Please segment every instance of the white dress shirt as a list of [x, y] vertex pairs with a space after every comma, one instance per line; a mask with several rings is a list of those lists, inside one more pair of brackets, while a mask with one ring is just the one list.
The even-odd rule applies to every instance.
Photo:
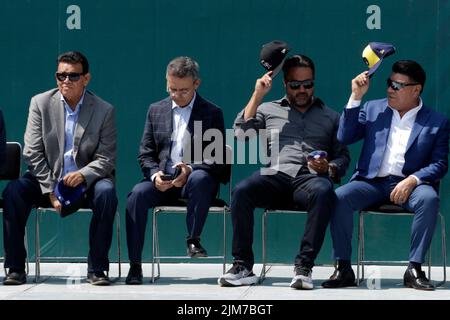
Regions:
[[[178, 106], [172, 99], [172, 125], [173, 130], [171, 138], [172, 143], [171, 147], [170, 156], [166, 164], [165, 173], [169, 174], [173, 174], [175, 170], [173, 167], [176, 163], [182, 162], [183, 156], [183, 143], [185, 135], [196, 97], [196, 93], [194, 91], [194, 95], [190, 102], [187, 106], [183, 107]], [[151, 179], [153, 182], [157, 174], [156, 173], [152, 175]], [[192, 172], [192, 167], [189, 166]]]

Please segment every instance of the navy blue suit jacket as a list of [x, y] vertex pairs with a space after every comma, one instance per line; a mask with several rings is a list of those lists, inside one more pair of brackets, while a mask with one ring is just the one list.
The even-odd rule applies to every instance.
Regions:
[[[143, 135], [141, 141], [138, 159], [142, 170], [145, 177], [150, 179], [151, 176], [159, 171], [164, 171], [167, 162], [170, 156], [171, 144], [171, 136], [173, 131], [172, 114], [172, 99], [169, 97], [150, 105], [148, 111]], [[201, 159], [194, 159], [194, 140], [201, 139], [202, 143], [202, 155], [204, 150], [211, 142], [209, 141], [203, 141], [202, 137], [194, 136], [194, 121], [202, 121], [202, 136], [205, 131], [209, 129], [219, 129], [223, 138], [221, 143], [222, 153], [225, 158], [225, 137], [224, 117], [221, 109], [203, 98], [197, 93], [192, 110], [187, 129], [191, 135], [190, 146], [184, 146], [183, 150], [190, 150], [192, 162], [186, 163], [191, 165], [193, 170], [204, 169], [220, 182], [227, 183], [230, 177], [229, 166], [225, 166], [225, 159], [221, 161], [223, 163], [206, 163]]]
[[[362, 107], [345, 109], [341, 116], [338, 132], [338, 140], [347, 145], [363, 139], [363, 144], [359, 160], [352, 180], [359, 176], [370, 179], [375, 177], [379, 171], [387, 143], [393, 112], [388, 106], [387, 99], [367, 101]], [[407, 146], [403, 171], [404, 176], [415, 175], [423, 182], [437, 188], [439, 180], [443, 178], [448, 169], [449, 137], [450, 130], [448, 118], [424, 105], [417, 115]]]

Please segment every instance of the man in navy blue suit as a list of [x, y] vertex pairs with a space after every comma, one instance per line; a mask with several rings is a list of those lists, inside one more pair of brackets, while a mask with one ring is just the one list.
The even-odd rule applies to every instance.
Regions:
[[449, 138], [449, 122], [447, 118], [424, 104], [421, 97], [426, 78], [425, 70], [416, 62], [408, 60], [394, 62], [391, 75], [387, 80], [387, 98], [366, 102], [361, 108], [361, 101], [369, 88], [369, 79], [367, 71], [362, 73], [352, 80], [352, 94], [341, 116], [337, 139], [347, 145], [363, 140], [362, 151], [354, 174], [349, 183], [336, 189], [337, 203], [330, 225], [337, 268], [331, 277], [321, 285], [326, 288], [333, 288], [351, 286], [355, 284], [355, 277], [351, 265], [351, 244], [353, 225], [353, 212], [374, 205], [391, 202], [415, 213], [412, 225], [409, 264], [404, 276], [404, 286], [424, 290], [434, 290], [434, 287], [426, 277], [421, 267], [431, 242], [439, 209], [438, 187], [448, 168]]
[[[151, 105], [149, 108], [140, 147], [138, 159], [144, 176], [143, 180], [135, 186], [128, 196], [126, 215], [127, 241], [130, 263], [130, 269], [126, 280], [126, 284], [142, 284], [142, 270], [141, 263], [148, 210], [156, 206], [173, 202], [180, 198], [187, 199], [187, 214], [186, 218], [187, 234], [187, 253], [191, 258], [204, 257], [208, 254], [200, 243], [200, 237], [211, 204], [217, 194], [220, 182], [227, 183], [229, 176], [225, 162], [225, 134], [223, 113], [219, 108], [196, 93], [200, 83], [198, 63], [189, 57], [177, 57], [168, 64], [166, 73], [168, 97]], [[217, 133], [220, 137], [214, 141], [216, 152], [210, 157], [206, 149], [211, 143], [202, 138], [206, 131]]]

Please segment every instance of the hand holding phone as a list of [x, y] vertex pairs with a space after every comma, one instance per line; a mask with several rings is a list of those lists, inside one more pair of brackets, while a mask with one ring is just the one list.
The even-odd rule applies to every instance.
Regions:
[[181, 168], [179, 167], [175, 167], [175, 170], [173, 174], [172, 175], [172, 180], [176, 179], [181, 173]]
[[166, 174], [160, 175], [160, 179], [163, 181], [169, 181], [174, 180], [180, 175], [181, 171], [182, 170], [178, 167], [176, 167], [174, 173], [172, 174]]
[[172, 180], [172, 175], [170, 174], [162, 174], [164, 175], [160, 175], [160, 179], [163, 181], [168, 181]]
[[307, 159], [309, 161], [321, 159], [323, 159], [327, 157], [327, 152], [322, 150], [315, 150], [308, 154]]

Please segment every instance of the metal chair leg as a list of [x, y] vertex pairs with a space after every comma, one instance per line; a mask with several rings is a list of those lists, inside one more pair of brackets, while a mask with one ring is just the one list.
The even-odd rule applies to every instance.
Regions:
[[[158, 230], [157, 217], [158, 211], [153, 211], [152, 223], [153, 227], [152, 234], [153, 234], [152, 241], [152, 277], [151, 282], [153, 283], [158, 279], [160, 278], [160, 268], [159, 247], [159, 239]], [[155, 262], [157, 266], [157, 274], [155, 277]]]
[[157, 212], [153, 211], [152, 218], [152, 273], [151, 282], [153, 283], [155, 282], [154, 269], [156, 252], [155, 247], [155, 237], [156, 233], [155, 228], [156, 228], [155, 217], [156, 213]]
[[436, 287], [440, 287], [445, 284], [446, 280], [446, 242], [445, 225], [445, 221], [443, 216], [440, 212], [439, 214], [441, 226], [441, 246], [442, 250], [443, 268], [443, 280], [435, 284]]
[[157, 260], [156, 258], [157, 266], [157, 273], [156, 280], [160, 278], [160, 263], [161, 259], [159, 258], [160, 256], [160, 252], [159, 237], [158, 222], [155, 216], [155, 228], [156, 234], [155, 232], [156, 238], [156, 249], [155, 247], [156, 252]]
[[360, 282], [360, 273], [361, 255], [361, 245], [362, 247], [361, 239], [362, 233], [361, 214], [362, 216], [361, 210], [358, 214], [358, 239], [357, 258], [357, 286], [359, 286]]
[[265, 279], [266, 275], [266, 244], [267, 226], [266, 221], [267, 215], [267, 211], [264, 211], [262, 217], [262, 268], [259, 281], [260, 285]]
[[40, 278], [40, 238], [39, 229], [40, 211], [37, 207], [36, 211], [35, 222], [35, 283], [38, 283]]
[[121, 244], [120, 237], [120, 212], [117, 210], [115, 214], [116, 226], [117, 245], [118, 251], [118, 276], [115, 278], [110, 281], [114, 283], [121, 279], [121, 255], [120, 242]]
[[446, 281], [446, 233], [445, 222], [444, 218], [442, 214], [440, 214], [441, 220], [441, 228], [442, 238], [441, 236], [442, 241], [442, 245], [443, 261], [443, 279], [442, 283], [443, 285]]
[[226, 207], [224, 207], [223, 216], [223, 274], [225, 274], [226, 270], [226, 233], [226, 211], [227, 211]]
[[116, 228], [117, 232], [118, 250], [118, 274], [119, 280], [121, 277], [121, 248], [120, 229], [120, 215], [119, 211], [117, 211], [117, 215]]
[[361, 245], [362, 243], [361, 250], [361, 276], [360, 281], [364, 281], [364, 271], [365, 251], [365, 239], [364, 220], [364, 213], [362, 213], [361, 218]]
[[25, 226], [25, 231], [24, 244], [26, 252], [26, 273], [28, 276], [29, 272], [29, 255], [28, 240], [27, 229]]

